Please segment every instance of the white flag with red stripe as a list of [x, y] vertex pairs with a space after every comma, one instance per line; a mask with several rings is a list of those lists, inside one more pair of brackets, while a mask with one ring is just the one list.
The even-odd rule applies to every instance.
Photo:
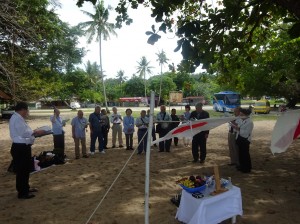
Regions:
[[164, 137], [160, 138], [155, 141], [152, 142], [152, 145], [171, 138], [176, 137], [192, 137], [198, 133], [202, 131], [205, 131], [210, 130], [219, 126], [223, 124], [231, 121], [236, 119], [236, 117], [223, 117], [221, 118], [211, 118], [198, 120], [194, 121], [190, 121], [181, 125], [180, 125], [169, 132]]
[[297, 139], [300, 135], [300, 110], [293, 110], [295, 111], [291, 111], [283, 112], [281, 115], [277, 120], [272, 133], [271, 146], [270, 148], [272, 153], [281, 153], [286, 151], [288, 147], [292, 144], [293, 140]]

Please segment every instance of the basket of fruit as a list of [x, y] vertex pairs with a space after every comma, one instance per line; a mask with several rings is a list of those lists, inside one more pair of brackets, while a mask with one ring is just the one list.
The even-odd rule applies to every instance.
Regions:
[[175, 182], [178, 184], [185, 190], [190, 193], [203, 192], [205, 190], [206, 186], [206, 181], [202, 178], [199, 176], [191, 176], [188, 178], [183, 178]]

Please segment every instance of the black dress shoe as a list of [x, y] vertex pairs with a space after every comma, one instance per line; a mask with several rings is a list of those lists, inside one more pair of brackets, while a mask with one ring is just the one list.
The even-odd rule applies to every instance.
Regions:
[[200, 160], [200, 163], [203, 164], [205, 163], [205, 160]]
[[35, 195], [31, 194], [28, 194], [24, 195], [19, 195], [18, 198], [21, 199], [30, 199], [35, 197]]
[[159, 150], [159, 152], [164, 152], [164, 150]]
[[193, 160], [190, 162], [196, 163], [199, 161], [197, 160]]
[[114, 146], [113, 144], [111, 148], [116, 148], [115, 144]]
[[38, 189], [36, 188], [30, 188], [29, 191], [29, 193], [38, 192]]

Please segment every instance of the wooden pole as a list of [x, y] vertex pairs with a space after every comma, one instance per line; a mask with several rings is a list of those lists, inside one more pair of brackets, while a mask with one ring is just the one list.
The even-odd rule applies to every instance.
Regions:
[[219, 192], [221, 189], [220, 177], [219, 173], [219, 169], [217, 165], [215, 165], [214, 168], [215, 184], [216, 182], [215, 187], [216, 185], [216, 192]]
[[221, 188], [220, 178], [219, 169], [217, 165], [215, 165], [214, 168], [215, 185], [216, 188], [215, 191], [211, 192], [211, 195], [216, 195], [224, 192], [228, 190], [229, 189], [223, 188]]

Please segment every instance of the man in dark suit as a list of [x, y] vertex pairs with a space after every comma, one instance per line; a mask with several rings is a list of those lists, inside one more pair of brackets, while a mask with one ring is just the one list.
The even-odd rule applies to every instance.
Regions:
[[[200, 149], [200, 162], [202, 165], [205, 161], [206, 155], [206, 142], [208, 137], [209, 131], [202, 131], [195, 135], [194, 136], [192, 142], [192, 148], [193, 162], [198, 162], [199, 160], [199, 147]], [[209, 113], [206, 111], [205, 111], [202, 109], [203, 105], [202, 103], [199, 103], [195, 105], [196, 109], [196, 110], [191, 113], [190, 120], [197, 120], [209, 118]]]

